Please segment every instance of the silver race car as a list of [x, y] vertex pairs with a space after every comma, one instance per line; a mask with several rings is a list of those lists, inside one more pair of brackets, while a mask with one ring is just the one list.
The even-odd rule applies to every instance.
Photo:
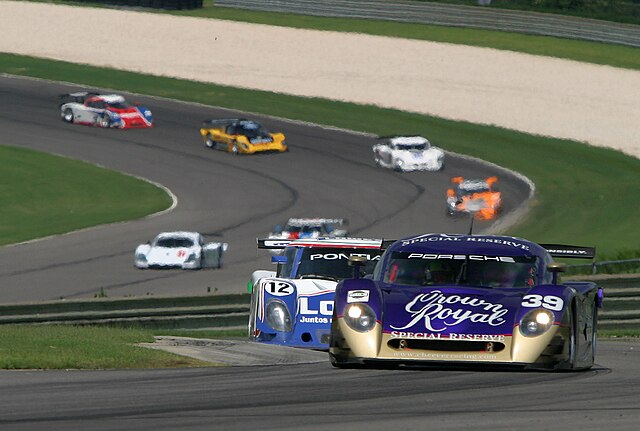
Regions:
[[198, 232], [175, 231], [161, 233], [152, 241], [138, 246], [135, 251], [134, 263], [137, 268], [144, 269], [169, 269], [174, 268], [185, 269], [222, 268], [223, 258], [228, 248], [228, 244], [219, 242], [205, 243], [203, 236]]
[[390, 137], [379, 138], [378, 143], [373, 146], [374, 159], [377, 165], [382, 167], [404, 172], [418, 170], [435, 171], [443, 169], [444, 165], [444, 151], [438, 147], [432, 146], [430, 142], [425, 138], [420, 136], [396, 136]]

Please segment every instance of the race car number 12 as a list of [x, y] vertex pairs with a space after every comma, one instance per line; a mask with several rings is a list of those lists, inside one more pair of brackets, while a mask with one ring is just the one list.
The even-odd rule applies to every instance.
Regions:
[[542, 307], [551, 310], [555, 311], [559, 311], [563, 309], [564, 303], [563, 299], [559, 297], [555, 296], [545, 296], [534, 294], [525, 295], [521, 304], [524, 307]]
[[267, 282], [265, 288], [269, 293], [275, 296], [286, 296], [292, 294], [294, 291], [294, 287], [289, 283], [281, 281], [276, 281], [272, 280]]

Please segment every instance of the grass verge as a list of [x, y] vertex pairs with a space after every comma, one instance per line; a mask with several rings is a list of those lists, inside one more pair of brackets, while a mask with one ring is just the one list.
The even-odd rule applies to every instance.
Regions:
[[640, 232], [636, 222], [640, 217], [640, 206], [629, 203], [640, 201], [640, 160], [609, 149], [588, 146], [578, 142], [535, 136], [491, 126], [479, 125], [370, 106], [330, 101], [325, 99], [296, 97], [261, 91], [255, 91], [163, 77], [141, 75], [127, 72], [0, 53], [0, 72], [78, 83], [91, 87], [122, 90], [295, 119], [384, 135], [410, 130], [424, 135], [437, 145], [451, 151], [472, 155], [523, 173], [537, 185], [537, 196], [528, 217], [507, 233], [544, 243], [577, 243], [597, 246], [599, 260], [624, 252], [630, 256], [640, 255]]
[[50, 326], [6, 325], [0, 327], [0, 369], [104, 369], [163, 368], [212, 366], [212, 364], [181, 356], [170, 354], [162, 351], [143, 348], [134, 344], [154, 341], [152, 332], [133, 329], [120, 329], [105, 327], [83, 327], [59, 325]]
[[0, 146], [0, 246], [92, 226], [138, 218], [166, 209], [171, 205], [171, 199], [163, 190], [151, 184], [132, 177], [80, 161], [10, 146]]

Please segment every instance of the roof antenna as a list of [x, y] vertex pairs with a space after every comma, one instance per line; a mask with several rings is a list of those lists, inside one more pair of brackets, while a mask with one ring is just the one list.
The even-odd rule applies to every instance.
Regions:
[[473, 226], [475, 217], [473, 212], [472, 214], [471, 212], [471, 220], [470, 227], [468, 233], [468, 235], [472, 235], [473, 233]]

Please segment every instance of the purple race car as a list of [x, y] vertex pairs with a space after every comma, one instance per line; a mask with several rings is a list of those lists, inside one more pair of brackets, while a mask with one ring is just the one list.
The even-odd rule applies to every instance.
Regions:
[[564, 265], [553, 261], [551, 256], [594, 258], [594, 248], [553, 245], [539, 245], [523, 239], [504, 236], [426, 234], [397, 241], [388, 248], [374, 271], [373, 279], [347, 279], [337, 285], [330, 343], [330, 359], [335, 367], [349, 367], [367, 364], [438, 364], [471, 365], [494, 364], [543, 369], [587, 369], [593, 366], [596, 352], [597, 316], [603, 301], [603, 291], [593, 282], [559, 282], [557, 273], [564, 269]]

